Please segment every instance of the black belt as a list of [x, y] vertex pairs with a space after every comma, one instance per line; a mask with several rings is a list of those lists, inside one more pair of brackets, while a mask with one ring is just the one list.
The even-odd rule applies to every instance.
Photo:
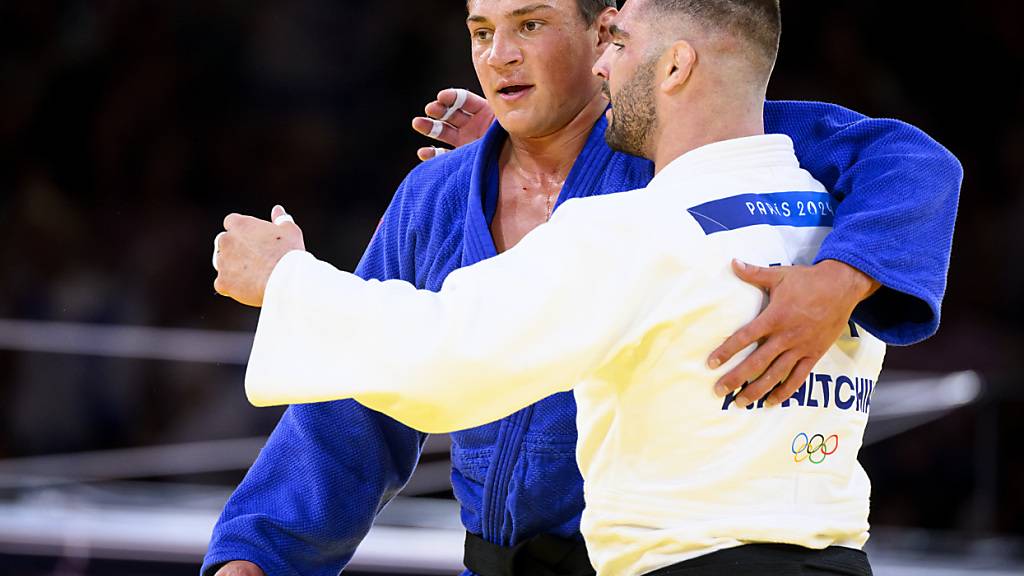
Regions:
[[467, 569], [481, 576], [595, 576], [595, 571], [590, 562], [585, 545], [582, 541], [570, 540], [547, 534], [542, 534], [526, 540], [514, 547], [508, 548], [491, 543], [474, 534], [467, 533], [465, 544], [464, 563]]
[[769, 574], [773, 576], [807, 576], [811, 575], [830, 576], [871, 576], [872, 572], [866, 554], [859, 550], [837, 546], [832, 546], [818, 550], [783, 544], [749, 544], [718, 551], [651, 572], [649, 576], [761, 576]]

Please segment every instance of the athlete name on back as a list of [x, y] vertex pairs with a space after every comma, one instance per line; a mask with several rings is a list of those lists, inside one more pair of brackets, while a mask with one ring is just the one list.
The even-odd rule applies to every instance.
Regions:
[[[865, 414], [869, 412], [871, 396], [876, 382], [872, 379], [812, 372], [797, 391], [788, 399], [781, 403], [780, 408], [811, 408], [849, 410], [855, 410]], [[744, 409], [734, 405], [735, 398], [742, 390], [742, 388], [729, 394], [724, 399], [722, 410], [729, 410], [731, 406], [738, 410]], [[747, 410], [763, 408], [767, 396], [745, 408]]]

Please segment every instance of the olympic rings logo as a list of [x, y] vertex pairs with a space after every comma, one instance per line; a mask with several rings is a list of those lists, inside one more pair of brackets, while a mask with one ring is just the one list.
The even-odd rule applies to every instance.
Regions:
[[837, 451], [839, 446], [839, 436], [835, 434], [826, 437], [821, 434], [816, 434], [809, 436], [805, 433], [801, 432], [796, 435], [791, 444], [791, 448], [795, 462], [801, 462], [807, 460], [814, 464], [821, 464], [825, 460], [827, 456], [831, 455]]

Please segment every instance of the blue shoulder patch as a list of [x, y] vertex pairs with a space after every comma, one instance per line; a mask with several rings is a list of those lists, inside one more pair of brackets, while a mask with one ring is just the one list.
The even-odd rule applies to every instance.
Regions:
[[835, 203], [829, 193], [817, 192], [778, 192], [762, 194], [746, 194], [715, 200], [693, 207], [687, 210], [697, 221], [707, 235], [759, 225], [805, 227], [833, 227]]

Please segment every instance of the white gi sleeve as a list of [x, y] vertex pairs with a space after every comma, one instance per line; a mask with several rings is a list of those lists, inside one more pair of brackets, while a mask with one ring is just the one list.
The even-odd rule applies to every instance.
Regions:
[[463, 429], [494, 421], [556, 392], [569, 390], [642, 326], [658, 302], [664, 279], [680, 273], [677, 261], [638, 245], [637, 232], [609, 217], [594, 217], [592, 208], [566, 205], [552, 222], [538, 227], [507, 253], [451, 273], [438, 293], [416, 289], [406, 281], [366, 281], [297, 250], [283, 257], [269, 281], [246, 376], [246, 392], [251, 403], [260, 406], [353, 398], [410, 426], [430, 433]]

